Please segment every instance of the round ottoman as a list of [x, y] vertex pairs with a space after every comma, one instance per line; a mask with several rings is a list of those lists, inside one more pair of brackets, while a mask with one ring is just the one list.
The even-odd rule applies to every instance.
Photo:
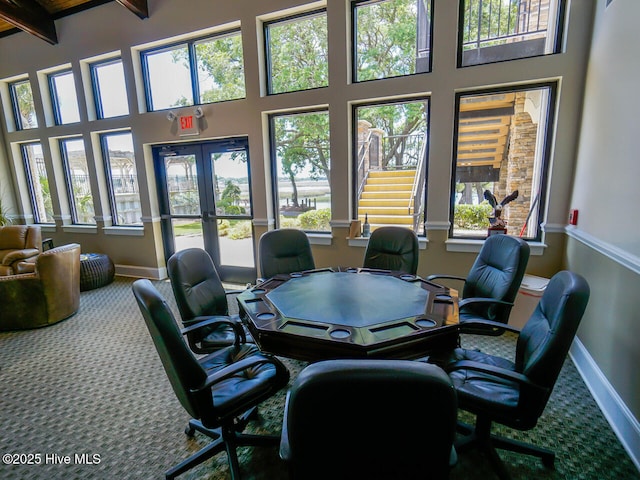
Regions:
[[113, 263], [107, 255], [96, 253], [80, 254], [80, 291], [85, 291], [90, 290], [104, 286], [112, 282], [115, 274], [115, 268]]

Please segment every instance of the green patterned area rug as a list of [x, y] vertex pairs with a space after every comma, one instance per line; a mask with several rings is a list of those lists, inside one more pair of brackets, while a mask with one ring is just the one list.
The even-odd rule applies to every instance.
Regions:
[[[178, 463], [207, 443], [207, 439], [199, 434], [190, 439], [183, 433], [189, 419], [172, 391], [131, 292], [132, 279], [117, 277], [110, 286], [82, 293], [80, 311], [73, 317], [48, 328], [21, 332], [0, 333], [0, 454], [24, 454], [13, 459], [20, 463], [31, 461], [30, 465], [0, 465], [0, 478], [7, 480], [26, 479], [161, 479], [166, 469]], [[556, 469], [546, 471], [538, 459], [499, 451], [514, 479], [640, 479], [638, 472], [603, 416], [571, 361], [567, 359], [548, 405], [537, 427], [528, 433], [496, 427], [495, 431], [554, 449], [557, 453]], [[239, 455], [244, 479], [285, 479], [286, 471], [275, 448], [240, 448]], [[249, 430], [276, 433], [280, 431], [285, 390], [261, 405], [258, 421], [250, 425]], [[452, 479], [488, 479], [495, 478], [482, 455], [471, 452], [461, 456], [451, 475]], [[464, 345], [507, 356], [514, 352], [514, 336], [506, 335], [502, 337], [464, 337]], [[225, 453], [221, 454], [184, 475], [180, 479], [229, 479]], [[177, 314], [168, 281], [154, 282]], [[284, 359], [294, 379], [304, 363]], [[468, 421], [473, 420], [461, 411], [460, 416]]]

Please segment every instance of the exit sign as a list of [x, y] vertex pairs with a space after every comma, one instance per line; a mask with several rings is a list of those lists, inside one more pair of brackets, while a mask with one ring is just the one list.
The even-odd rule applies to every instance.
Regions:
[[198, 121], [194, 115], [186, 115], [184, 116], [178, 116], [178, 129], [180, 135], [197, 135], [200, 133], [198, 127]]

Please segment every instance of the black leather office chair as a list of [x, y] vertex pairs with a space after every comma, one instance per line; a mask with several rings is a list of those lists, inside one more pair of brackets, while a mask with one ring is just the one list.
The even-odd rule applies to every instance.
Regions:
[[259, 241], [260, 273], [262, 279], [267, 279], [279, 274], [285, 274], [315, 269], [315, 264], [309, 241], [306, 235], [303, 231], [296, 229], [285, 228], [268, 231], [261, 236]]
[[416, 234], [408, 228], [391, 226], [380, 227], [373, 231], [369, 239], [364, 258], [363, 265], [364, 268], [378, 269], [400, 271], [415, 275], [417, 271], [419, 256], [419, 246]]
[[452, 275], [437, 274], [428, 276], [426, 280], [449, 279], [464, 281], [461, 299], [459, 303], [459, 317], [462, 333], [488, 333], [501, 334], [504, 330], [473, 325], [469, 323], [479, 319], [486, 319], [502, 323], [508, 323], [509, 315], [521, 284], [528, 262], [530, 251], [528, 243], [520, 238], [501, 234], [488, 237], [485, 241], [466, 278]]
[[455, 393], [449, 378], [439, 367], [418, 362], [403, 360], [354, 359], [322, 361], [306, 367], [297, 377], [288, 394], [284, 415], [280, 455], [288, 464], [290, 478], [307, 480], [422, 479], [435, 479], [448, 478], [452, 457], [456, 458], [452, 446], [454, 438], [457, 412]]
[[[251, 435], [242, 433], [250, 416], [245, 414], [288, 384], [289, 373], [285, 366], [274, 357], [260, 353], [255, 344], [238, 344], [218, 350], [200, 359], [196, 358], [184, 340], [183, 335], [186, 329], [181, 332], [166, 301], [148, 279], [134, 281], [133, 292], [173, 389], [179, 401], [192, 418], [186, 432], [189, 436], [198, 431], [212, 438], [213, 442], [165, 473], [167, 479], [171, 479], [205, 461], [220, 452], [226, 450], [232, 478], [239, 478], [239, 464], [236, 452], [236, 446], [277, 445], [280, 437], [276, 435]], [[207, 321], [193, 325], [189, 329], [201, 328]]]
[[213, 319], [219, 320], [209, 327], [189, 332], [187, 338], [192, 350], [197, 353], [209, 353], [220, 348], [234, 344], [236, 337], [236, 331], [241, 331], [241, 341], [253, 341], [245, 328], [238, 330], [234, 324], [241, 324], [239, 316], [229, 316], [227, 295], [240, 292], [232, 291], [226, 292], [211, 258], [205, 250], [198, 248], [190, 248], [177, 252], [171, 256], [167, 263], [168, 274], [178, 309], [184, 326], [186, 327], [204, 320]]
[[[504, 328], [519, 334], [514, 361], [474, 350], [455, 349], [448, 359], [438, 361], [449, 374], [457, 391], [459, 407], [476, 415], [475, 427], [459, 424], [460, 430], [468, 435], [455, 444], [458, 454], [476, 446], [485, 452], [501, 479], [509, 479], [509, 474], [495, 449], [504, 449], [539, 457], [548, 468], [553, 466], [555, 455], [553, 451], [491, 434], [491, 425], [495, 422], [520, 430], [529, 430], [534, 428], [546, 405], [569, 350], [586, 307], [589, 296], [589, 286], [583, 277], [568, 271], [561, 271], [551, 279], [536, 309], [521, 331], [511, 327]], [[484, 323], [496, 323], [485, 319]]]

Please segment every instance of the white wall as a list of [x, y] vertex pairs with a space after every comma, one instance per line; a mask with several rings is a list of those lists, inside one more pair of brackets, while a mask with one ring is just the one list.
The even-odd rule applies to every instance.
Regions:
[[638, 51], [640, 44], [640, 3], [636, 0], [614, 0], [607, 8], [604, 1], [598, 2], [591, 54], [587, 74], [587, 84], [574, 190], [570, 206], [579, 210], [579, 229], [635, 257], [640, 260], [640, 132], [640, 55]]
[[598, 0], [588, 70], [571, 207], [579, 210], [578, 225], [567, 229], [566, 267], [586, 276], [591, 288], [591, 297], [572, 352], [574, 360], [607, 417], [636, 463], [640, 467], [640, 377], [637, 372], [640, 361], [640, 224], [640, 155], [638, 151], [640, 99], [638, 93], [640, 82], [640, 34], [640, 3], [636, 0], [615, 0], [606, 8], [606, 0]]

